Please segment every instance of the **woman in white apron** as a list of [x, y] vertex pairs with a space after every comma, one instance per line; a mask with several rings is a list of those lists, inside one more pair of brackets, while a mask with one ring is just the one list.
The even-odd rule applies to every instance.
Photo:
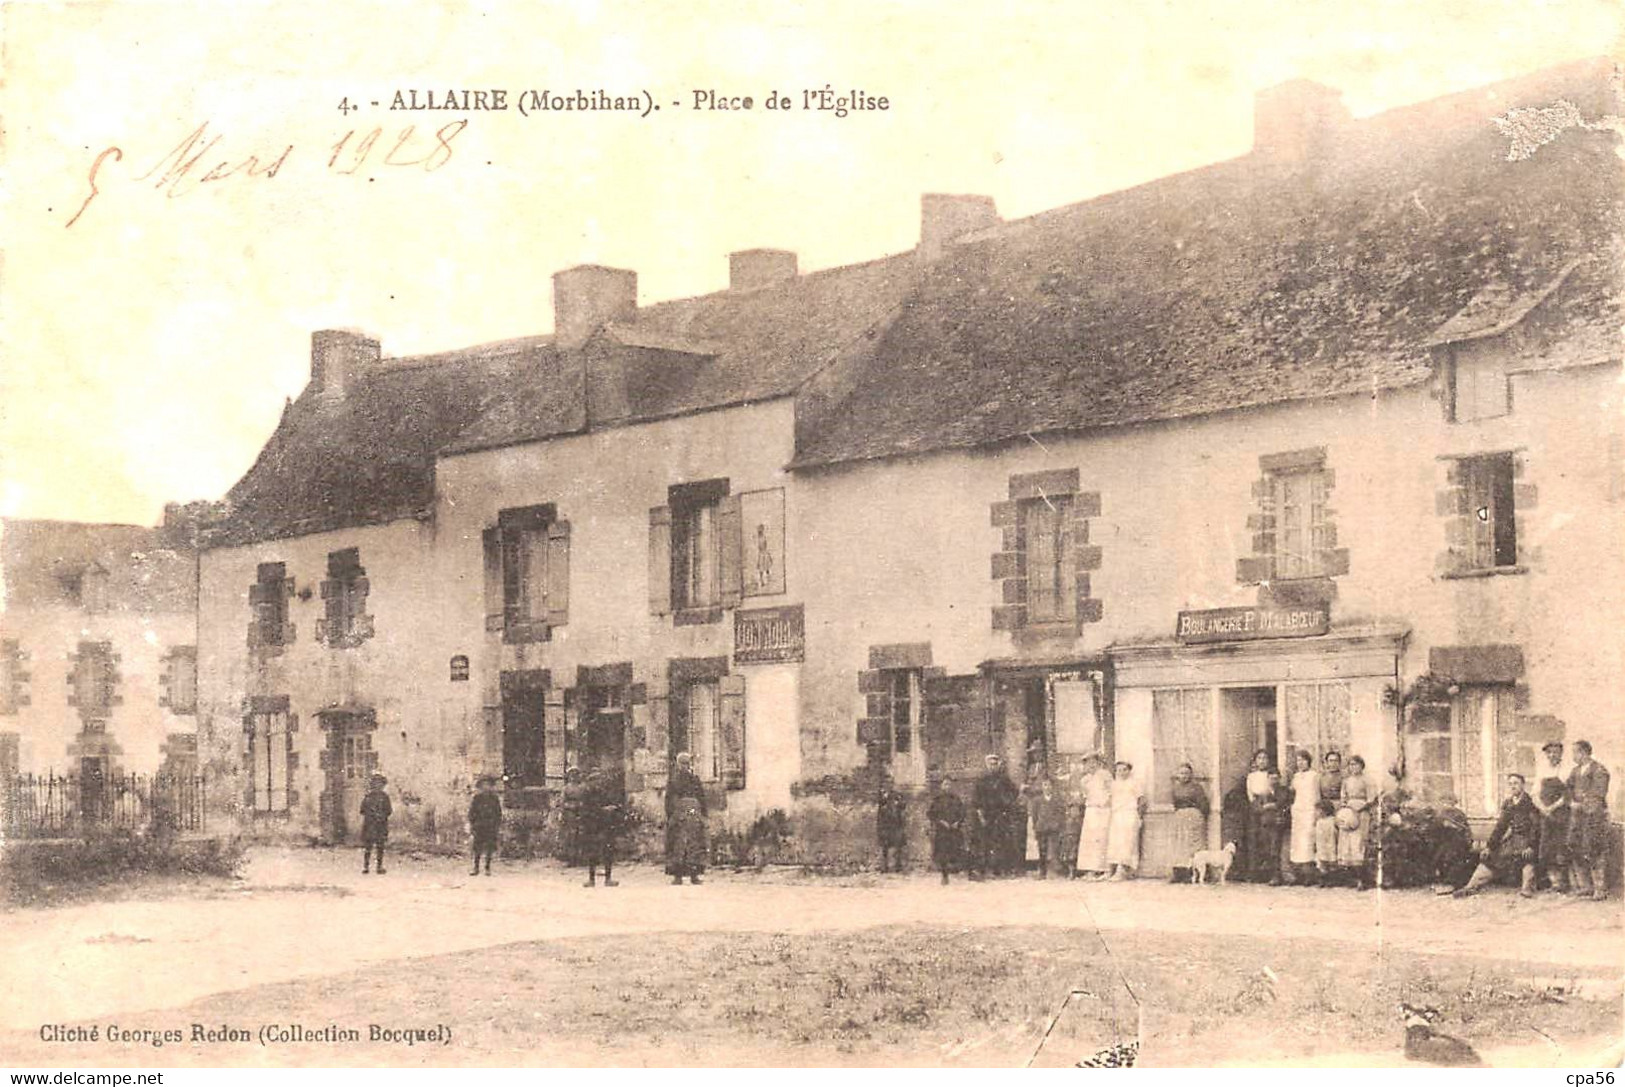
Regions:
[[1313, 879], [1313, 868], [1316, 858], [1316, 837], [1320, 792], [1319, 774], [1314, 768], [1313, 753], [1299, 748], [1294, 757], [1296, 768], [1291, 780], [1292, 800], [1290, 812], [1289, 862], [1292, 866], [1293, 882], [1308, 883]]
[[1104, 877], [1108, 868], [1107, 851], [1111, 816], [1112, 778], [1099, 755], [1090, 755], [1083, 764], [1082, 796], [1085, 807], [1079, 838], [1076, 874], [1097, 878]]
[[1132, 777], [1133, 765], [1125, 760], [1116, 763], [1116, 776], [1111, 786], [1111, 820], [1108, 837], [1107, 859], [1112, 867], [1111, 881], [1133, 879], [1140, 860], [1140, 829], [1146, 803], [1140, 783]]

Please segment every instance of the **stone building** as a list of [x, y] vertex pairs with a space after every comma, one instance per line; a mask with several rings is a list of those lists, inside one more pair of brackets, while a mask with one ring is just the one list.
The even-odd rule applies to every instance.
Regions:
[[411, 833], [452, 841], [474, 776], [500, 772], [513, 810], [545, 808], [570, 765], [605, 771], [642, 805], [657, 806], [670, 756], [692, 750], [726, 824], [786, 808], [808, 855], [865, 854], [876, 772], [921, 789], [933, 775], [964, 780], [994, 750], [1018, 771], [1100, 749], [1130, 758], [1148, 785], [1147, 864], [1166, 865], [1167, 774], [1188, 760], [1218, 799], [1253, 751], [1344, 750], [1424, 795], [1460, 794], [1474, 816], [1491, 812], [1502, 771], [1527, 765], [1544, 738], [1591, 738], [1604, 762], [1620, 758], [1621, 528], [1619, 154], [1605, 126], [1572, 126], [1532, 149], [1509, 141], [1508, 109], [1569, 100], [1586, 119], [1621, 114], [1604, 65], [1587, 63], [1355, 121], [1329, 89], [1296, 82], [1258, 96], [1256, 147], [1242, 157], [1010, 223], [984, 197], [926, 196], [917, 249], [864, 264], [801, 275], [794, 254], [765, 249], [732, 254], [730, 288], [704, 297], [641, 306], [632, 271], [586, 266], [554, 276], [555, 334], [411, 359], [384, 359], [376, 339], [334, 330], [313, 337], [311, 382], [229, 498], [233, 511], [202, 556], [202, 705], [219, 758], [239, 771], [244, 815], [260, 831], [343, 839], [368, 771], [388, 773]]

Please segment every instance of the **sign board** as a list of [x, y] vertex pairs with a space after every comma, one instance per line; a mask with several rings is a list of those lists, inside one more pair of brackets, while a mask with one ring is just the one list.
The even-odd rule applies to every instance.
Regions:
[[1177, 639], [1180, 643], [1191, 644], [1313, 636], [1325, 634], [1329, 628], [1329, 609], [1324, 605], [1308, 605], [1297, 607], [1240, 607], [1180, 612], [1178, 618]]
[[802, 605], [735, 611], [734, 651], [733, 658], [736, 664], [800, 662], [804, 659], [804, 618]]

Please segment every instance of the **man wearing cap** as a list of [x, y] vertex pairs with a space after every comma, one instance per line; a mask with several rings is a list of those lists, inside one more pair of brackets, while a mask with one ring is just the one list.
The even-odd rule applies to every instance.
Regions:
[[482, 855], [485, 863], [485, 875], [490, 876], [492, 859], [497, 847], [502, 815], [501, 801], [495, 790], [496, 779], [489, 774], [478, 778], [477, 792], [471, 802], [468, 812], [468, 822], [472, 840], [473, 864], [471, 875], [479, 875]]
[[1563, 765], [1563, 743], [1553, 740], [1543, 745], [1542, 750], [1547, 765], [1538, 769], [1533, 801], [1541, 815], [1540, 849], [1537, 868], [1552, 890], [1561, 894], [1568, 894], [1569, 882], [1567, 849], [1571, 811], [1565, 769]]
[[1567, 782], [1572, 809], [1569, 832], [1568, 851], [1576, 893], [1602, 900], [1607, 894], [1606, 865], [1610, 833], [1607, 804], [1610, 776], [1606, 768], [1592, 757], [1592, 749], [1589, 741], [1577, 740], [1574, 745], [1575, 763]]
[[370, 872], [373, 851], [376, 850], [378, 874], [385, 874], [384, 851], [388, 835], [388, 824], [392, 811], [392, 803], [384, 790], [387, 780], [383, 774], [373, 774], [370, 779], [369, 787], [360, 804], [362, 823], [361, 836], [364, 854], [363, 874]]
[[1480, 856], [1480, 861], [1466, 884], [1455, 892], [1456, 897], [1465, 897], [1476, 893], [1491, 881], [1497, 873], [1515, 873], [1519, 878], [1521, 896], [1530, 897], [1534, 894], [1535, 862], [1539, 846], [1540, 820], [1538, 811], [1525, 789], [1525, 779], [1521, 773], [1507, 774], [1508, 796], [1502, 803], [1496, 824]]

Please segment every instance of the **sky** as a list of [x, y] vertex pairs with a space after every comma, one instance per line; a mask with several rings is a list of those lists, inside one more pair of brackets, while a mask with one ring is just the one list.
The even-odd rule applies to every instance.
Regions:
[[[637, 270], [641, 304], [723, 288], [729, 251], [763, 246], [795, 250], [805, 272], [912, 248], [922, 192], [986, 193], [1012, 219], [1244, 153], [1251, 142], [1253, 92], [1301, 76], [1338, 88], [1356, 117], [1589, 56], [1621, 54], [1622, 6], [1612, 0], [1396, 0], [1193, 3], [1073, 0], [1063, 3], [548, 3], [12, 3], [3, 6], [4, 254], [0, 283], [0, 516], [155, 523], [165, 501], [220, 497], [253, 461], [283, 409], [308, 381], [310, 332], [344, 326], [379, 336], [386, 356], [409, 355], [550, 331], [552, 273], [588, 261]], [[647, 94], [659, 112], [518, 113], [522, 92]], [[507, 112], [390, 112], [395, 92], [506, 89]], [[886, 111], [765, 110], [765, 98], [827, 87], [888, 99]], [[693, 109], [696, 90], [754, 99], [750, 110]]]

